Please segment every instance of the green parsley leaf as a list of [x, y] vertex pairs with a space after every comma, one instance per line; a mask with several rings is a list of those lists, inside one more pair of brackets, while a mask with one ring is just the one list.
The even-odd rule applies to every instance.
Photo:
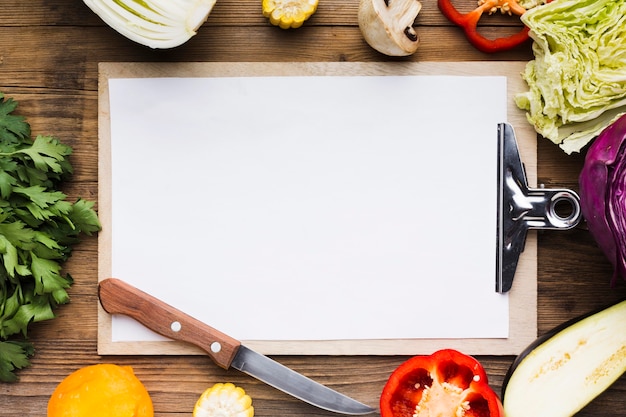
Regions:
[[29, 156], [38, 170], [45, 172], [49, 169], [56, 173], [60, 173], [64, 172], [64, 168], [68, 168], [68, 166], [63, 166], [62, 162], [64, 161], [66, 156], [69, 156], [72, 152], [71, 148], [62, 144], [56, 139], [50, 136], [37, 136], [31, 147], [19, 149], [16, 153], [23, 153]]
[[94, 202], [80, 199], [73, 204], [71, 212], [69, 216], [73, 225], [84, 233], [90, 235], [100, 230], [98, 219], [95, 211], [93, 210]]
[[16, 179], [12, 176], [5, 170], [0, 170], [0, 198], [4, 199], [8, 199], [12, 191], [13, 187], [16, 183]]
[[31, 255], [31, 269], [33, 276], [35, 279], [35, 294], [45, 294], [64, 289], [69, 287], [69, 283], [60, 274], [61, 265], [57, 262], [53, 260], [39, 258], [33, 252]]
[[61, 275], [62, 263], [68, 259], [81, 234], [90, 235], [100, 230], [101, 226], [93, 202], [80, 199], [73, 203], [66, 200], [66, 195], [58, 190], [63, 182], [74, 172], [68, 158], [72, 153], [72, 149], [52, 136], [37, 136], [33, 141], [30, 136], [30, 127], [21, 116], [13, 115], [18, 103], [0, 94], [0, 381], [16, 381], [15, 371], [29, 365], [28, 359], [34, 352], [33, 348], [26, 340], [16, 341], [9, 338], [20, 334], [25, 340], [30, 323], [54, 319], [54, 308], [69, 301], [67, 290], [74, 282], [69, 274]]
[[17, 108], [17, 102], [11, 99], [4, 100], [4, 94], [0, 92], [0, 139], [2, 139], [0, 150], [13, 144], [17, 144], [30, 135], [30, 126], [25, 122], [23, 117], [10, 114]]
[[17, 369], [21, 369], [30, 365], [29, 359], [34, 353], [34, 348], [31, 343], [11, 341], [0, 341], [0, 380], [7, 382], [15, 382], [17, 378], [13, 371]]

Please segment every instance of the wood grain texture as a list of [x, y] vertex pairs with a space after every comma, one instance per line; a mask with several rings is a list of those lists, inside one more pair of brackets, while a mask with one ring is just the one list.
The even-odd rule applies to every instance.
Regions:
[[[0, 91], [21, 102], [17, 113], [27, 117], [35, 134], [53, 134], [72, 146], [75, 175], [66, 188], [70, 197], [98, 198], [98, 104], [97, 87], [99, 62], [291, 62], [379, 62], [532, 60], [530, 43], [507, 53], [492, 55], [480, 53], [467, 44], [460, 30], [448, 24], [437, 11], [435, 1], [423, 0], [424, 8], [415, 24], [421, 40], [420, 50], [413, 56], [399, 59], [386, 57], [374, 51], [364, 42], [356, 25], [357, 0], [321, 0], [319, 10], [304, 27], [294, 31], [283, 31], [269, 25], [260, 13], [260, 2], [256, 0], [220, 0], [197, 36], [181, 47], [165, 51], [155, 51], [133, 44], [102, 23], [80, 0], [3, 0], [0, 9]], [[189, 416], [199, 394], [213, 383], [231, 381], [242, 386], [253, 398], [257, 416], [331, 416], [235, 371], [224, 371], [204, 356], [98, 356], [97, 349], [97, 237], [84, 238], [64, 268], [75, 278], [69, 305], [59, 306], [55, 320], [33, 325], [28, 335], [37, 348], [31, 366], [21, 372], [18, 384], [0, 384], [0, 416], [45, 416], [48, 398], [60, 380], [78, 367], [109, 361], [132, 366], [151, 394], [157, 417]], [[612, 270], [583, 226], [567, 232], [541, 233], [538, 237], [538, 331], [542, 333], [566, 320], [626, 296], [626, 286], [608, 287]], [[374, 407], [387, 377], [407, 357], [351, 356], [286, 356], [275, 358], [289, 367]], [[585, 155], [568, 156], [544, 138], [537, 141], [538, 153], [537, 183], [577, 189], [577, 177]], [[577, 415], [581, 417], [623, 417], [626, 413], [626, 378], [622, 378]], [[499, 389], [512, 357], [486, 355], [479, 358], [485, 366], [493, 388]], [[499, 18], [482, 26], [487, 35], [502, 34], [519, 28], [511, 19]]]
[[99, 282], [98, 295], [100, 303], [106, 312], [110, 314], [122, 314], [133, 318], [155, 332], [170, 339], [187, 343], [200, 348], [214, 360], [217, 365], [225, 369], [229, 368], [241, 344], [240, 342], [193, 318], [146, 293], [118, 279], [109, 278]]

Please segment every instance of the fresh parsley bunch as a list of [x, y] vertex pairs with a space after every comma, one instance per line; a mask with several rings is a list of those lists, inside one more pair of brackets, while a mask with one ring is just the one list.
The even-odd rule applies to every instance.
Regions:
[[93, 209], [94, 203], [79, 199], [73, 203], [66, 201], [66, 195], [58, 190], [58, 186], [72, 174], [72, 167], [67, 158], [73, 150], [52, 136], [37, 136], [33, 141], [31, 137], [30, 126], [23, 117], [12, 114], [18, 103], [0, 93], [0, 381], [13, 381], [17, 379], [14, 370], [29, 366], [29, 358], [35, 352], [32, 344], [26, 340], [29, 323], [52, 319], [54, 308], [69, 301], [66, 290], [73, 283], [70, 274], [61, 275], [62, 265], [69, 257], [80, 233], [91, 234], [100, 230], [100, 224], [96, 213]]

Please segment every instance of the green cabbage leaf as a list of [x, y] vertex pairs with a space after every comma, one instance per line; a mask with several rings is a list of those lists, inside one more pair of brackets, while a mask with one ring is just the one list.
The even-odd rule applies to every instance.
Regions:
[[522, 76], [528, 85], [529, 89], [516, 95], [515, 100], [518, 107], [526, 111], [528, 120], [539, 134], [557, 144], [568, 154], [579, 152], [605, 128], [626, 113], [626, 0], [556, 0], [550, 3], [531, 9], [520, 18], [530, 29], [535, 59], [528, 63]]

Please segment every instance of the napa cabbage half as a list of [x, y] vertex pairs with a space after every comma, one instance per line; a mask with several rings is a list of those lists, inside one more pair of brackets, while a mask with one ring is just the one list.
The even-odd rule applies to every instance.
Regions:
[[520, 18], [530, 29], [535, 59], [528, 63], [522, 75], [530, 90], [518, 94], [515, 99], [518, 107], [526, 111], [528, 120], [539, 134], [557, 144], [567, 153], [578, 152], [605, 128], [626, 112], [626, 0], [558, 0], [529, 10]]
[[156, 49], [166, 49], [180, 46], [196, 35], [197, 31], [206, 20], [217, 0], [83, 0], [85, 4], [103, 20], [108, 25], [124, 36], [140, 44]]

